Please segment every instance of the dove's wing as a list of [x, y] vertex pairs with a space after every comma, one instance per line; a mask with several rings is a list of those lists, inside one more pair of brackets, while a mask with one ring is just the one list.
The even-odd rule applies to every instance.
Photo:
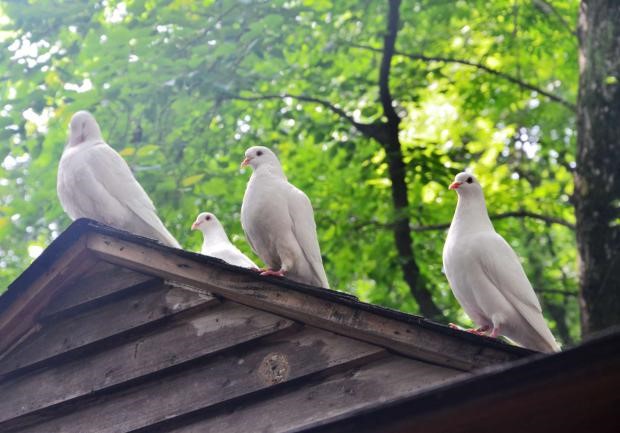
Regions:
[[496, 232], [487, 232], [476, 236], [476, 245], [475, 249], [480, 261], [480, 268], [485, 275], [531, 327], [547, 344], [556, 349], [557, 344], [544, 319], [540, 304], [516, 254], [507, 242]]
[[[81, 215], [105, 222], [144, 236], [154, 237], [168, 245], [180, 248], [179, 244], [167, 230], [157, 215], [154, 205], [144, 190], [134, 177], [124, 159], [113, 148], [102, 142], [86, 148], [72, 150], [76, 152], [66, 161], [61, 161], [62, 188], [59, 183], [59, 195], [65, 207], [65, 201], [69, 203], [67, 211], [72, 218], [78, 208], [86, 215]], [[62, 198], [68, 196], [68, 200]]]
[[306, 195], [302, 191], [288, 183], [288, 189], [286, 194], [288, 210], [292, 223], [292, 231], [316, 279], [321, 282], [322, 287], [328, 288], [329, 287], [322, 261], [317, 235], [313, 209], [310, 201]]

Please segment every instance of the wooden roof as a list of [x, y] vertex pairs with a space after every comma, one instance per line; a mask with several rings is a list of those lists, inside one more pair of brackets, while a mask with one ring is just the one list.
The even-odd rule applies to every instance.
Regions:
[[353, 295], [298, 284], [285, 279], [263, 277], [212, 258], [175, 249], [86, 220], [75, 221], [0, 297], [0, 418], [0, 432], [130, 432], [141, 431], [194, 432], [305, 431], [342, 422], [423, 395], [443, 384], [470, 377], [474, 370], [521, 359], [533, 352], [494, 340], [454, 330], [422, 318], [359, 302]]

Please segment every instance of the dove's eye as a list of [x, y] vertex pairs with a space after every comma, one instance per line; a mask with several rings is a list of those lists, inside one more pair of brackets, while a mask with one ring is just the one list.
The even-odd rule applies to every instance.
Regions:
[[211, 220], [211, 216], [206, 216], [205, 219], [206, 220], [208, 221]]
[[259, 150], [258, 152], [257, 150], [257, 156], [261, 156], [263, 153], [263, 152]]
[[466, 181], [466, 182], [470, 184], [474, 182], [473, 181], [472, 177], [468, 177]]

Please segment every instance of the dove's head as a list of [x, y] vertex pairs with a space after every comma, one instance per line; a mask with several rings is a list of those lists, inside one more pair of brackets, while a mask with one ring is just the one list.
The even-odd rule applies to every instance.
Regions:
[[270, 166], [280, 168], [280, 163], [275, 153], [268, 148], [263, 146], [255, 146], [246, 150], [245, 154], [245, 158], [240, 166], [243, 167], [249, 165], [255, 170], [262, 166]]
[[449, 189], [455, 190], [459, 196], [469, 195], [473, 193], [477, 194], [482, 192], [481, 186], [475, 176], [469, 173], [461, 172], [455, 176], [454, 182], [450, 183]]
[[202, 212], [197, 216], [195, 221], [190, 228], [193, 230], [199, 230], [206, 234], [211, 230], [215, 228], [221, 228], [221, 224], [215, 215], [209, 212]]
[[99, 126], [94, 117], [87, 111], [77, 111], [72, 117], [70, 124], [70, 132], [68, 146], [76, 146], [84, 142], [94, 140], [101, 139], [101, 132]]
[[221, 234], [225, 229], [215, 215], [210, 212], [202, 212], [196, 217], [196, 221], [192, 225], [192, 230], [200, 230], [206, 236], [211, 236], [217, 234]]

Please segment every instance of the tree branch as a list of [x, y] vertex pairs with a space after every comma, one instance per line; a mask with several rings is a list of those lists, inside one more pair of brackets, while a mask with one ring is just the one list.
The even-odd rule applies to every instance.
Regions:
[[573, 36], [577, 36], [576, 30], [570, 26], [564, 18], [554, 6], [549, 2], [545, 0], [533, 0], [534, 5], [538, 8], [544, 13], [548, 15], [554, 15], [559, 21], [564, 28]]
[[[549, 224], [556, 224], [564, 226], [572, 230], [575, 230], [575, 225], [561, 218], [536, 213], [524, 210], [519, 211], [512, 211], [493, 215], [489, 215], [490, 219], [495, 220], [499, 220], [509, 218], [527, 218], [539, 220]], [[449, 228], [451, 223], [440, 223], [431, 225], [410, 227], [413, 232], [420, 232], [440, 230], [444, 230]]]
[[[576, 105], [568, 101], [541, 88], [508, 74], [489, 67], [482, 64], [463, 59], [438, 56], [429, 56], [419, 53], [407, 53], [395, 50], [393, 55], [399, 55], [414, 60], [420, 60], [428, 62], [433, 62], [456, 63], [475, 68], [486, 72], [508, 81], [519, 86], [536, 92], [547, 97], [551, 100], [561, 104], [576, 113]], [[361, 49], [364, 49], [376, 52], [382, 52], [381, 49], [365, 45], [357, 44], [350, 44], [350, 46]]]
[[330, 111], [349, 123], [364, 135], [377, 139], [377, 135], [382, 126], [382, 124], [371, 123], [371, 124], [362, 123], [355, 121], [353, 117], [346, 113], [345, 111], [329, 101], [316, 97], [304, 95], [298, 95], [286, 93], [281, 94], [269, 94], [249, 96], [231, 95], [224, 95], [224, 99], [228, 99], [246, 101], [252, 101], [267, 100], [291, 98], [296, 100], [314, 103], [322, 106], [326, 108]]
[[387, 118], [389, 123], [395, 124], [397, 127], [400, 122], [400, 119], [393, 106], [393, 99], [390, 91], [389, 82], [392, 58], [395, 52], [395, 44], [398, 30], [399, 18], [399, 9], [401, 0], [390, 0], [388, 16], [387, 29], [384, 39], [384, 45], [382, 50], [380, 50], [383, 54], [381, 61], [379, 77], [379, 85], [380, 99], [384, 113]]
[[[499, 220], [509, 218], [528, 218], [538, 220], [548, 224], [555, 224], [564, 226], [572, 230], [575, 230], [575, 225], [561, 218], [539, 214], [527, 211], [513, 211], [493, 215], [489, 215], [491, 220]], [[352, 225], [352, 230], [359, 230], [370, 226], [383, 229], [393, 229], [395, 222], [361, 221]], [[415, 232], [439, 231], [449, 229], [451, 222], [419, 226], [410, 226], [410, 231]]]

